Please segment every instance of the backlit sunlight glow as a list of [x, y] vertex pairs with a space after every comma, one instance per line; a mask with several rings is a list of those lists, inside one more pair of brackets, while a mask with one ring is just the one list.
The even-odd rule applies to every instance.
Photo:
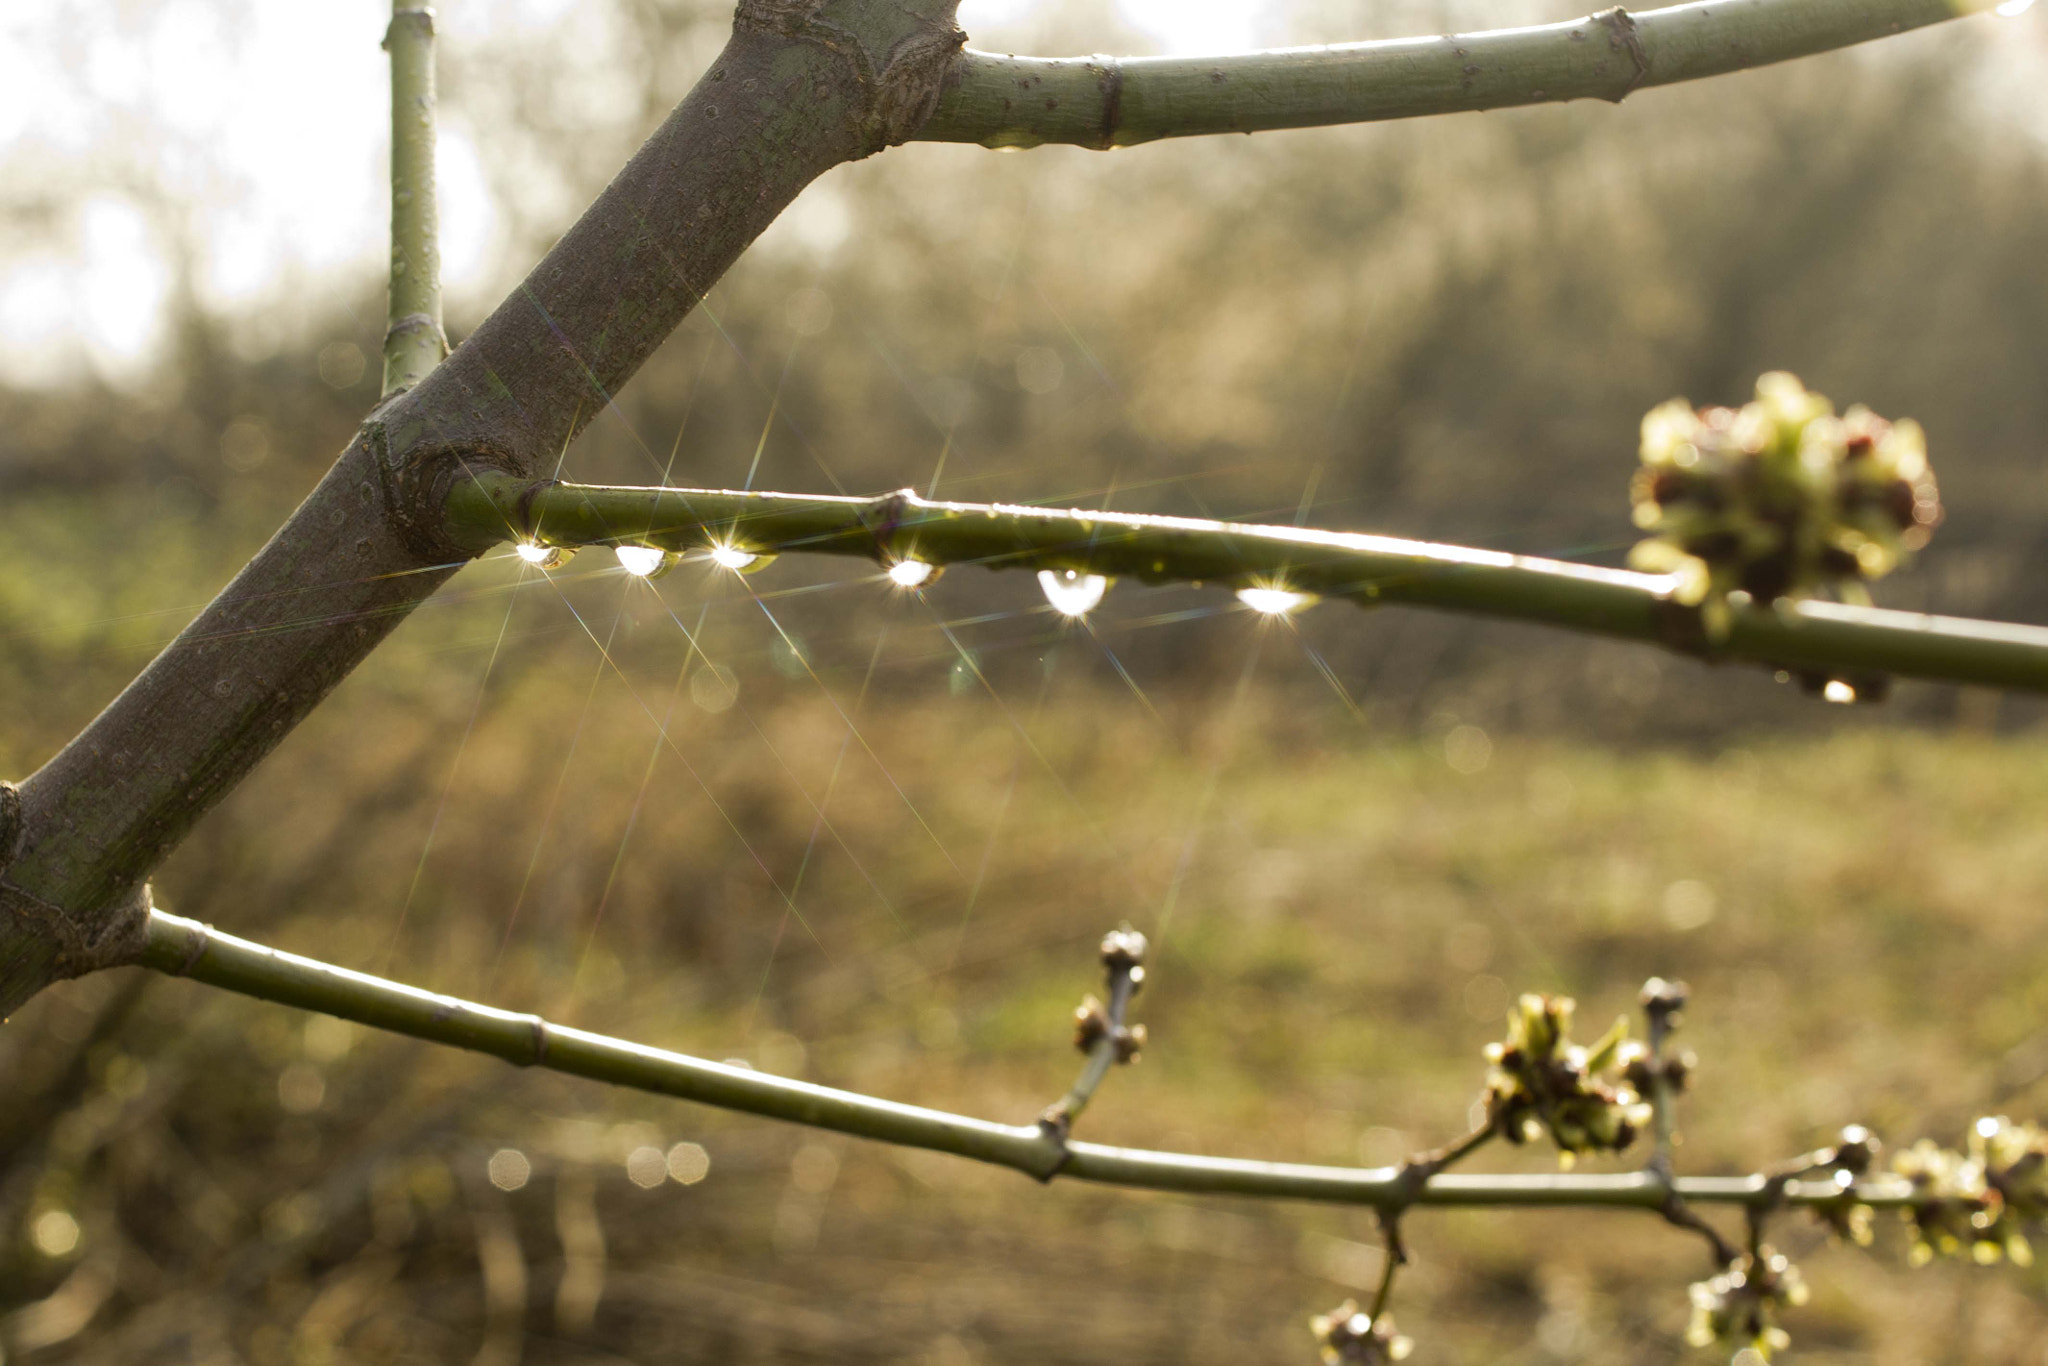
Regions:
[[1239, 589], [1236, 594], [1239, 601], [1256, 612], [1270, 616], [1285, 616], [1310, 605], [1314, 600], [1313, 595], [1293, 591], [1270, 585], [1254, 585]]
[[656, 547], [622, 545], [615, 547], [615, 556], [626, 572], [636, 577], [649, 578], [657, 576], [666, 566], [669, 557], [667, 553]]
[[736, 572], [743, 571], [754, 565], [761, 558], [758, 554], [727, 545], [720, 544], [710, 547], [709, 558], [719, 567]]
[[1823, 690], [1823, 698], [1832, 703], [1845, 704], [1856, 702], [1857, 694], [1853, 685], [1839, 679], [1826, 681]]
[[930, 563], [913, 559], [904, 559], [891, 564], [887, 572], [889, 578], [899, 587], [914, 589], [926, 585], [934, 578], [937, 567]]
[[536, 542], [524, 541], [515, 544], [515, 553], [525, 563], [544, 569], [558, 566], [565, 557], [559, 548]]
[[[310, 280], [375, 281], [386, 269], [388, 214], [388, 60], [379, 45], [391, 8], [374, 0], [224, 8], [195, 0], [112, 7], [83, 0], [47, 0], [37, 5], [0, 5], [0, 50], [45, 54], [50, 60], [13, 64], [0, 88], [0, 212], [28, 193], [69, 204], [24, 251], [18, 242], [0, 263], [0, 365], [14, 382], [55, 383], [84, 366], [117, 381], [141, 375], [164, 340], [165, 311], [173, 304], [180, 252], [189, 253], [193, 290], [204, 307], [245, 315], [237, 335], [251, 346], [273, 346], [275, 297]], [[477, 146], [459, 107], [443, 106], [437, 150], [443, 280], [452, 293], [492, 291], [506, 236]], [[469, 26], [452, 26], [444, 39], [457, 49], [479, 41]], [[517, 21], [540, 37], [552, 22], [537, 14]]]
[[1084, 574], [1070, 570], [1041, 570], [1036, 577], [1050, 605], [1065, 617], [1080, 617], [1101, 603], [1110, 581], [1100, 574]]

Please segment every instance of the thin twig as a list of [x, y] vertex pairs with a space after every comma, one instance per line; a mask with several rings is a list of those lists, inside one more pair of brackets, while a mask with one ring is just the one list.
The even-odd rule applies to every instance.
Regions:
[[1087, 1056], [1082, 1071], [1066, 1095], [1043, 1113], [1039, 1124], [1051, 1136], [1063, 1144], [1112, 1065], [1131, 1062], [1145, 1042], [1144, 1026], [1130, 1027], [1126, 1022], [1130, 1002], [1144, 981], [1143, 957], [1147, 946], [1144, 936], [1126, 926], [1105, 937], [1101, 946], [1108, 996], [1107, 1006], [1090, 996], [1076, 1012], [1077, 1044]]
[[[784, 1079], [547, 1022], [539, 1017], [467, 1002], [262, 946], [164, 912], [152, 911], [139, 964], [252, 997], [325, 1013], [381, 1029], [496, 1056], [507, 1061], [903, 1146], [949, 1153], [1047, 1178], [1051, 1174], [1118, 1186], [1393, 1208], [1415, 1205], [1475, 1207], [1597, 1207], [1659, 1209], [1673, 1190], [1690, 1202], [1747, 1205], [1767, 1199], [1764, 1175], [1683, 1178], [1667, 1184], [1644, 1173], [1435, 1176], [1413, 1191], [1401, 1168], [1356, 1169], [1130, 1149], [1084, 1142], [1053, 1143], [1037, 1124], [1012, 1126]], [[1782, 1193], [1783, 1204], [1805, 1206], [1839, 1205], [1845, 1197], [1878, 1208], [1908, 1208], [1915, 1198], [1908, 1182], [1885, 1179], [1848, 1190], [1832, 1183], [1794, 1184]]]
[[1671, 600], [1672, 578], [1528, 556], [1372, 535], [1164, 516], [932, 501], [906, 490], [875, 498], [577, 485], [486, 474], [456, 483], [445, 504], [448, 531], [478, 549], [508, 538], [557, 546], [644, 544], [685, 552], [722, 544], [757, 553], [804, 552], [1014, 568], [1070, 570], [1140, 579], [1281, 588], [1373, 606], [1402, 603], [1523, 620], [1659, 645], [1695, 657], [1811, 672], [1876, 672], [2048, 693], [2048, 629], [1809, 601], [1731, 605], [1726, 639], [1710, 643], [1695, 610]]
[[392, 231], [388, 326], [383, 348], [385, 396], [413, 387], [448, 354], [442, 307], [435, 158], [436, 128], [435, 11], [395, 0], [392, 20], [383, 43], [391, 58], [391, 123]]
[[[1647, 1092], [1652, 1111], [1654, 1146], [1645, 1174], [1665, 1184], [1667, 1190], [1658, 1212], [1671, 1225], [1696, 1233], [1707, 1241], [1716, 1267], [1725, 1267], [1739, 1255], [1723, 1235], [1690, 1208], [1674, 1177], [1675, 1093], [1666, 1046], [1689, 994], [1685, 985], [1654, 976], [1643, 987], [1640, 999], [1647, 1017]], [[1765, 1201], [1745, 1207], [1755, 1234], [1759, 1204], [1767, 1204], [1783, 1191], [1781, 1186]]]
[[1381, 1276], [1368, 1312], [1368, 1318], [1375, 1324], [1380, 1322], [1389, 1304], [1394, 1283], [1400, 1269], [1407, 1264], [1408, 1258], [1400, 1228], [1400, 1214], [1382, 1209], [1379, 1216], [1383, 1239], [1383, 1262]]
[[[1657, 1207], [1664, 1219], [1673, 1226], [1697, 1233], [1708, 1243], [1714, 1264], [1717, 1268], [1724, 1267], [1739, 1258], [1739, 1252], [1723, 1235], [1689, 1206], [1687, 1193], [1682, 1189], [1684, 1183], [1672, 1179], [1663, 1200]], [[1752, 1208], [1745, 1203], [1745, 1210]]]
[[1674, 1172], [1675, 1122], [1675, 1091], [1666, 1048], [1688, 994], [1684, 983], [1672, 983], [1655, 976], [1644, 987], [1640, 996], [1647, 1018], [1648, 1082], [1647, 1098], [1652, 1108], [1653, 1145], [1650, 1167], [1668, 1177]]
[[1079, 57], [1053, 59], [966, 50], [956, 59], [932, 117], [913, 136], [917, 139], [1021, 148], [1053, 143], [1105, 149], [1164, 138], [1345, 124], [1592, 98], [1617, 102], [1637, 89], [1705, 78], [1845, 47], [1956, 17], [1989, 4], [1935, 0], [1753, 0], [1738, 6], [1712, 0], [1633, 13], [1620, 8], [1568, 22], [1487, 32], [1219, 55], [1157, 58]]

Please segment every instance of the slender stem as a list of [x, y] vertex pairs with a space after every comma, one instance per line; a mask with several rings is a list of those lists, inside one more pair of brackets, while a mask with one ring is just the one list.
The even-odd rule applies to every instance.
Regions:
[[[1739, 1259], [1739, 1252], [1722, 1234], [1690, 1207], [1688, 1200], [1697, 1198], [1683, 1190], [1684, 1182], [1672, 1181], [1659, 1211], [1669, 1224], [1700, 1235], [1707, 1243], [1715, 1266], [1720, 1269]], [[1755, 1213], [1759, 1202], [1746, 1202], [1743, 1208], [1752, 1215], [1751, 1228], [1755, 1228]]]
[[1384, 1255], [1382, 1275], [1368, 1313], [1369, 1320], [1377, 1325], [1387, 1307], [1398, 1271], [1409, 1261], [1400, 1222], [1408, 1207], [1420, 1200], [1432, 1179], [1492, 1140], [1498, 1133], [1498, 1126], [1490, 1121], [1441, 1149], [1413, 1157], [1399, 1170], [1397, 1178], [1407, 1197], [1398, 1203], [1383, 1203], [1378, 1208]]
[[1574, 21], [1487, 32], [1201, 57], [1127, 58], [1100, 56], [1053, 59], [966, 50], [956, 60], [933, 116], [914, 135], [921, 140], [1018, 147], [1055, 143], [1105, 149], [1163, 138], [1354, 123], [1591, 98], [1618, 102], [1636, 89], [1704, 78], [1850, 46], [1990, 7], [1979, 0], [1709, 0], [1634, 13], [1618, 8]]
[[1442, 1149], [1414, 1160], [1412, 1164], [1423, 1168], [1432, 1176], [1459, 1162], [1497, 1136], [1498, 1128], [1490, 1123], [1477, 1128], [1467, 1135]]
[[[1057, 1175], [1117, 1186], [1325, 1202], [1394, 1209], [1411, 1204], [1474, 1207], [1603, 1207], [1659, 1210], [1673, 1189], [1689, 1201], [1747, 1206], [1767, 1200], [1764, 1175], [1687, 1178], [1668, 1184], [1643, 1173], [1434, 1176], [1416, 1192], [1400, 1168], [1362, 1169], [1270, 1162], [1053, 1141], [1039, 1125], [1011, 1126], [761, 1074], [547, 1022], [539, 1017], [475, 1004], [269, 948], [160, 911], [151, 911], [140, 964], [245, 995], [326, 1013], [381, 1029], [488, 1054], [513, 1062], [752, 1114], [1014, 1168], [1042, 1180]], [[1879, 1208], [1906, 1208], [1916, 1199], [1908, 1182], [1885, 1179], [1846, 1191], [1832, 1183], [1792, 1184], [1775, 1198], [1787, 1205], [1831, 1205], [1848, 1198]]]
[[1672, 581], [1663, 576], [1390, 537], [1173, 517], [931, 501], [907, 491], [871, 498], [539, 483], [487, 473], [455, 484], [444, 507], [449, 533], [469, 544], [528, 538], [563, 546], [639, 543], [686, 551], [716, 542], [760, 552], [794, 551], [979, 564], [989, 568], [1070, 569], [1142, 579], [1269, 585], [1371, 605], [1403, 603], [1524, 620], [1656, 644], [1697, 657], [1808, 671], [1867, 671], [2048, 693], [2048, 629], [1809, 601], [1732, 607], [1727, 638], [1709, 643], [1694, 611], [1668, 599]]
[[1371, 1324], [1378, 1325], [1389, 1304], [1393, 1287], [1400, 1269], [1407, 1264], [1408, 1259], [1400, 1227], [1400, 1214], [1382, 1209], [1380, 1216], [1383, 1239], [1383, 1260], [1381, 1277], [1367, 1313]]
[[1652, 1168], [1668, 1176], [1674, 1172], [1675, 1124], [1674, 1088], [1664, 1066], [1666, 1049], [1672, 1026], [1672, 1010], [1657, 1008], [1654, 1002], [1647, 1012], [1647, 1042], [1650, 1066], [1650, 1093], [1648, 1098], [1652, 1111], [1653, 1141]]
[[[1654, 1148], [1645, 1174], [1667, 1186], [1660, 1212], [1668, 1223], [1704, 1237], [1717, 1267], [1726, 1266], [1736, 1258], [1736, 1251], [1723, 1235], [1688, 1206], [1685, 1194], [1674, 1179], [1675, 1115], [1675, 1089], [1668, 1069], [1667, 1046], [1688, 993], [1684, 985], [1653, 977], [1643, 987], [1642, 1002], [1646, 1012]], [[1753, 1241], [1761, 1211], [1774, 1203], [1774, 1196], [1746, 1205]], [[1772, 1180], [1766, 1173], [1767, 1188]]]
[[389, 322], [384, 345], [384, 396], [413, 387], [449, 353], [443, 325], [435, 161], [436, 130], [435, 11], [394, 0], [393, 17], [383, 44], [391, 56], [391, 115], [392, 239], [389, 297]]
[[[1100, 1035], [1090, 1045], [1082, 1071], [1066, 1095], [1047, 1110], [1040, 1123], [1064, 1141], [1113, 1064], [1131, 1057], [1133, 1034], [1126, 1026], [1127, 1011], [1140, 979], [1133, 977], [1133, 964], [1112, 962], [1107, 970], [1109, 1002], [1102, 1010]], [[1142, 1029], [1135, 1038], [1142, 1045]]]

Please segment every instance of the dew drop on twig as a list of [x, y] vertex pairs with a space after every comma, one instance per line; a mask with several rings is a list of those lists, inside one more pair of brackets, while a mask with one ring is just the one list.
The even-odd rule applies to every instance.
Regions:
[[525, 563], [544, 570], [558, 567], [566, 561], [568, 554], [563, 548], [525, 540], [515, 545], [515, 553]]
[[1064, 570], [1042, 570], [1037, 574], [1038, 581], [1050, 605], [1063, 616], [1078, 617], [1090, 611], [1101, 602], [1109, 586], [1109, 580], [1103, 575], [1081, 573], [1068, 569]]
[[615, 554], [620, 564], [629, 574], [643, 578], [656, 577], [670, 566], [671, 558], [666, 552], [656, 547], [625, 545], [615, 546]]
[[1313, 596], [1277, 587], [1260, 585], [1240, 588], [1236, 595], [1239, 601], [1256, 612], [1267, 615], [1285, 615], [1297, 611], [1313, 602]]
[[896, 585], [906, 588], [916, 588], [929, 584], [936, 576], [938, 567], [930, 563], [914, 559], [902, 559], [889, 566], [888, 576]]
[[709, 557], [718, 567], [737, 572], [743, 572], [754, 566], [761, 557], [757, 553], [746, 551], [730, 545], [718, 544], [711, 547]]

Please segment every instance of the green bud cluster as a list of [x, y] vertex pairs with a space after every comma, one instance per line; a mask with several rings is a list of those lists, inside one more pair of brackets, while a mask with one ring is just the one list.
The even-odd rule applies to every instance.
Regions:
[[1765, 1245], [1737, 1260], [1711, 1279], [1689, 1286], [1693, 1311], [1686, 1340], [1696, 1348], [1719, 1344], [1739, 1350], [1746, 1349], [1765, 1359], [1789, 1344], [1789, 1336], [1775, 1321], [1783, 1309], [1804, 1303], [1809, 1292], [1798, 1270], [1787, 1258]]
[[1499, 1134], [1518, 1144], [1549, 1135], [1560, 1151], [1561, 1164], [1569, 1167], [1579, 1152], [1625, 1150], [1651, 1118], [1651, 1107], [1626, 1077], [1639, 1072], [1647, 1050], [1628, 1038], [1628, 1023], [1623, 1017], [1591, 1047], [1572, 1044], [1568, 1036], [1576, 1003], [1570, 998], [1525, 993], [1510, 1013], [1507, 1039], [1488, 1045], [1485, 1054], [1490, 1065], [1485, 1101], [1489, 1120]]
[[1355, 1300], [1348, 1300], [1328, 1314], [1315, 1316], [1310, 1322], [1317, 1339], [1323, 1361], [1328, 1366], [1380, 1366], [1405, 1359], [1412, 1351], [1412, 1340], [1395, 1332], [1391, 1317], [1383, 1313], [1376, 1319], [1364, 1312]]
[[1965, 1152], [1948, 1149], [1924, 1139], [1894, 1158], [1894, 1169], [1911, 1182], [1917, 1201], [1902, 1214], [1914, 1225], [1916, 1236], [1909, 1260], [1921, 1266], [1938, 1255], [1953, 1255], [1967, 1245], [1974, 1260], [1986, 1265], [2007, 1257], [2021, 1266], [2032, 1265], [2033, 1253], [2021, 1225], [2048, 1216], [2048, 1136], [2036, 1124], [2015, 1122], [2001, 1116], [1982, 1118], [1973, 1126]]
[[1920, 427], [1909, 420], [1890, 422], [1857, 405], [1838, 417], [1829, 401], [1784, 371], [1760, 377], [1756, 400], [1740, 408], [1695, 409], [1684, 399], [1674, 399], [1648, 412], [1642, 423], [1641, 467], [1630, 485], [1635, 523], [1652, 536], [1633, 547], [1629, 563], [1642, 571], [1675, 575], [1674, 599], [1701, 607], [1710, 637], [1726, 635], [1728, 595], [1739, 590], [1760, 602], [1830, 592], [1845, 601], [1867, 602], [1866, 583], [1886, 574], [1926, 541], [1942, 514]]

